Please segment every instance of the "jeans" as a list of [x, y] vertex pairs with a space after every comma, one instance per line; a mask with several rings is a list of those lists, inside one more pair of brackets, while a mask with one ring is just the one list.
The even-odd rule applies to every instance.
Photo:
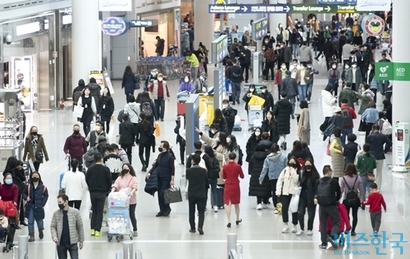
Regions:
[[353, 132], [353, 128], [344, 128], [343, 126], [342, 130], [342, 134], [341, 141], [343, 146], [345, 146], [346, 140], [348, 135]]
[[[282, 208], [282, 219], [284, 223], [288, 223], [289, 219], [289, 207], [292, 196], [293, 195], [281, 195], [280, 198], [281, 198]], [[297, 213], [292, 213], [292, 223], [293, 225], [297, 225], [298, 221], [298, 213], [296, 212]]]
[[208, 181], [210, 185], [211, 189], [210, 187], [211, 193], [211, 204], [212, 208], [214, 206], [218, 206], [218, 201], [217, 196], [218, 198], [217, 187], [217, 181], [216, 179], [214, 180], [209, 179]]
[[379, 212], [371, 212], [370, 214], [371, 224], [374, 232], [379, 232], [379, 230], [381, 223], [381, 219], [382, 213], [381, 211]]
[[338, 92], [338, 88], [339, 86], [338, 82], [339, 80], [334, 78], [330, 78], [328, 81], [328, 85], [329, 84], [333, 85], [333, 89], [332, 92], [334, 96], [337, 96]]
[[231, 82], [232, 94], [231, 93], [233, 103], [235, 103], [235, 101], [238, 101], [239, 103], [240, 94], [241, 96], [241, 83]]
[[[139, 146], [139, 157], [142, 165], [148, 166], [151, 152], [150, 151], [150, 145], [146, 143], [140, 143]], [[145, 160], [144, 157], [144, 151], [145, 153]]]
[[312, 96], [313, 88], [313, 83], [309, 83], [308, 85], [307, 83], [307, 87], [306, 96], [307, 100], [310, 101]]
[[307, 85], [298, 85], [298, 90], [299, 100], [300, 102], [305, 100], [305, 99], [307, 95]]
[[299, 55], [299, 44], [292, 44], [292, 51], [294, 59], [298, 59], [297, 58]]
[[367, 180], [366, 175], [361, 176], [363, 175], [360, 176], [362, 180], [363, 190], [364, 190], [362, 196], [362, 201], [365, 201], [367, 196], [370, 192], [370, 186], [369, 188], [370, 182]]
[[156, 109], [156, 120], [165, 118], [164, 117], [165, 111], [165, 101], [163, 97], [158, 97], [158, 99], [154, 100]]
[[302, 231], [305, 229], [304, 226], [304, 216], [307, 208], [308, 214], [308, 223], [307, 230], [313, 230], [313, 225], [316, 212], [316, 205], [313, 204], [313, 202], [309, 203], [308, 204], [307, 198], [300, 197], [298, 209], [298, 216], [300, 227]]
[[133, 145], [131, 144], [121, 144], [121, 148], [126, 152], [128, 160], [129, 160], [130, 164], [132, 164], [132, 149]]
[[160, 212], [166, 213], [171, 210], [169, 204], [165, 204], [164, 194], [166, 189], [170, 188], [170, 184], [171, 178], [170, 176], [158, 176], [158, 201]]
[[359, 206], [352, 207], [348, 206], [344, 203], [347, 210], [348, 216], [350, 221], [350, 209], [352, 209], [352, 217], [353, 219], [352, 224], [352, 228], [351, 232], [355, 232], [356, 227], [358, 222], [358, 212]]
[[276, 191], [277, 179], [271, 179], [273, 180], [269, 180], [270, 188], [271, 195], [274, 207], [275, 208], [276, 208], [278, 201], [278, 197], [276, 195]]
[[68, 202], [69, 207], [76, 208], [74, 209], [80, 210], [81, 205], [82, 201], [80, 200], [73, 200]]
[[34, 221], [38, 222], [37, 223], [37, 226], [39, 230], [44, 230], [44, 222], [41, 218], [41, 220], [36, 220], [35, 217], [34, 208], [31, 208], [29, 212], [28, 221], [28, 228], [29, 234], [35, 232], [34, 229]]
[[194, 81], [197, 79], [198, 75], [198, 71], [199, 67], [191, 67], [191, 80]]
[[205, 197], [201, 198], [195, 198], [190, 197], [188, 203], [189, 201], [189, 218], [190, 228], [191, 230], [195, 230], [195, 206], [197, 207], [198, 213], [198, 229], [202, 229], [203, 227], [204, 222], [204, 218], [206, 203], [206, 199]]
[[67, 251], [69, 252], [71, 259], [77, 259], [79, 258], [78, 253], [78, 245], [76, 244], [72, 244], [74, 245], [57, 245], [57, 250], [58, 258], [61, 259], [67, 259]]
[[375, 182], [377, 183], [379, 191], [382, 187], [382, 174], [384, 162], [384, 159], [380, 159], [382, 160], [376, 160], [376, 165], [377, 165], [376, 169], [376, 173], [375, 178], [376, 176]]
[[129, 207], [129, 214], [131, 222], [133, 227], [133, 231], [137, 231], [137, 222], [135, 212], [136, 208], [136, 204], [130, 204]]
[[332, 227], [331, 234], [332, 234], [334, 239], [335, 239], [335, 235], [338, 235], [339, 233], [340, 218], [339, 213], [338, 207], [335, 205], [332, 205], [328, 206], [319, 206], [319, 218], [320, 226], [321, 242], [322, 244], [326, 244], [328, 243], [327, 226], [327, 218], [330, 217], [332, 223]]
[[91, 211], [92, 209], [91, 225], [91, 229], [95, 230], [96, 231], [100, 231], [101, 229], [102, 222], [103, 218], [103, 212], [104, 206], [106, 199], [106, 194], [103, 192], [90, 192], [91, 206], [92, 206]]

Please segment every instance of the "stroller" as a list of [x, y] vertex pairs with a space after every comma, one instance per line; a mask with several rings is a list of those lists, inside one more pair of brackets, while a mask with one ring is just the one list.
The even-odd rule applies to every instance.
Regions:
[[17, 208], [14, 204], [13, 202], [9, 201], [5, 202], [5, 201], [0, 200], [0, 207], [5, 213], [5, 215], [8, 219], [8, 226], [9, 227], [5, 228], [3, 240], [0, 240], [0, 243], [4, 243], [5, 245], [2, 249], [3, 253], [9, 252], [12, 248], [14, 245], [13, 243], [16, 230], [18, 224], [17, 219], [18, 213]]

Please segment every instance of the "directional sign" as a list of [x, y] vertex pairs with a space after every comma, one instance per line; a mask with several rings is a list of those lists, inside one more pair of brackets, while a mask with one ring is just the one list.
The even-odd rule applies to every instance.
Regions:
[[149, 27], [154, 25], [152, 24], [154, 24], [152, 20], [131, 20], [130, 23], [130, 27]]
[[313, 13], [353, 13], [357, 12], [355, 6], [353, 5], [333, 5], [313, 4], [303, 4], [299, 5], [291, 5], [291, 13], [304, 13], [308, 14]]
[[318, 4], [333, 5], [337, 5], [350, 4], [355, 5], [357, 4], [357, 0], [318, 0]]
[[220, 5], [210, 4], [209, 7], [209, 13], [213, 14], [232, 13], [287, 13], [291, 10], [290, 6], [286, 5], [257, 4], [238, 4]]

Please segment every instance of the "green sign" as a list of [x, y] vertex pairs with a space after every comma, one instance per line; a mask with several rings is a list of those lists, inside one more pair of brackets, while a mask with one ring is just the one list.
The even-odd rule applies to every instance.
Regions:
[[357, 13], [356, 6], [354, 5], [333, 5], [313, 4], [297, 4], [293, 5], [290, 5], [291, 9], [290, 13], [300, 13], [304, 14], [317, 13]]
[[410, 63], [406, 63], [386, 62], [377, 62], [375, 66], [375, 79], [378, 80], [387, 80], [406, 81], [410, 81]]

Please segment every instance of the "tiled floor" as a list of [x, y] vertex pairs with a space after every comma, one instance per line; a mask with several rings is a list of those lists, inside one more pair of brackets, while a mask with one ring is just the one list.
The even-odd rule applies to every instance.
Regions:
[[[157, 200], [143, 192], [144, 174], [138, 173], [139, 184], [137, 214], [139, 236], [134, 239], [134, 249], [140, 249], [145, 259], [180, 258], [195, 258], [202, 259], [227, 258], [227, 233], [237, 233], [239, 242], [243, 245], [243, 258], [273, 258], [277, 257], [297, 259], [334, 258], [335, 254], [334, 250], [320, 250], [318, 246], [321, 240], [318, 231], [318, 219], [316, 218], [314, 235], [310, 237], [305, 236], [297, 237], [293, 234], [281, 234], [282, 224], [280, 215], [274, 215], [272, 209], [255, 211], [256, 197], [248, 197], [248, 175], [241, 183], [242, 191], [241, 216], [244, 222], [239, 226], [234, 226], [230, 229], [226, 228], [225, 212], [207, 212], [204, 227], [205, 235], [189, 234], [187, 201], [172, 205], [172, 212], [169, 218], [156, 218], [155, 215], [158, 211]], [[40, 171], [50, 193], [50, 199], [46, 206], [46, 233], [44, 241], [37, 241], [29, 244], [29, 257], [45, 259], [55, 257], [55, 246], [50, 238], [49, 227], [52, 213], [58, 208], [54, 197], [58, 194], [58, 175], [66, 169], [66, 161], [62, 150], [65, 139], [71, 132], [72, 126], [75, 121], [68, 109], [41, 113], [28, 114], [28, 127], [36, 124], [39, 128], [39, 133], [43, 134], [50, 156], [50, 162], [41, 165]], [[391, 233], [396, 232], [403, 233], [406, 240], [410, 235], [410, 217], [409, 180], [391, 174], [386, 166], [384, 172], [386, 181], [383, 190], [389, 210], [383, 214], [382, 227], [387, 233], [387, 237], [393, 240], [398, 239]], [[310, 106], [312, 127], [311, 150], [315, 158], [318, 168], [330, 163], [330, 158], [325, 155], [325, 146], [318, 128], [323, 119], [321, 108], [320, 92], [326, 84], [324, 65], [321, 61], [314, 64], [322, 73], [316, 77], [312, 102]], [[106, 237], [94, 238], [90, 236], [88, 213], [89, 204], [88, 197], [84, 195], [84, 202], [81, 210], [86, 228], [86, 240], [84, 249], [80, 253], [81, 258], [115, 258], [115, 252], [122, 249], [122, 244], [115, 242], [108, 243]], [[171, 83], [172, 97], [166, 108], [166, 120], [161, 123], [163, 135], [159, 138], [175, 143], [175, 136], [173, 132], [175, 116], [176, 112], [175, 95], [177, 88], [176, 83]], [[403, 255], [387, 241], [385, 248], [380, 248], [380, 253], [388, 253], [380, 258], [406, 258], [410, 253], [410, 246], [405, 243]], [[364, 253], [360, 258], [374, 258], [377, 253], [376, 247], [369, 242], [370, 246], [354, 247], [345, 250], [349, 252]], [[370, 221], [368, 212], [360, 210], [358, 232], [371, 233]], [[117, 113], [124, 105], [124, 97], [119, 88], [119, 82], [114, 82], [116, 92], [114, 96]], [[249, 136], [247, 131], [234, 132], [239, 139], [243, 149]], [[288, 138], [288, 144], [296, 139], [295, 135], [296, 121], [292, 121], [292, 133]], [[110, 133], [110, 139], [114, 139], [118, 129], [118, 123], [115, 122]], [[137, 169], [141, 167], [134, 148], [133, 163]], [[236, 107], [242, 117], [246, 118], [242, 104]], [[177, 166], [177, 177], [183, 173], [183, 166]], [[365, 137], [360, 133], [358, 141], [361, 145]], [[384, 165], [391, 164], [391, 156], [389, 155]], [[27, 229], [23, 228], [17, 234], [27, 234]], [[359, 258], [359, 255], [345, 255], [342, 257]], [[6, 259], [13, 257], [9, 254], [0, 256]], [[276, 102], [276, 89], [273, 89]], [[244, 171], [248, 166], [244, 165]], [[269, 87], [273, 88], [270, 82]]]

